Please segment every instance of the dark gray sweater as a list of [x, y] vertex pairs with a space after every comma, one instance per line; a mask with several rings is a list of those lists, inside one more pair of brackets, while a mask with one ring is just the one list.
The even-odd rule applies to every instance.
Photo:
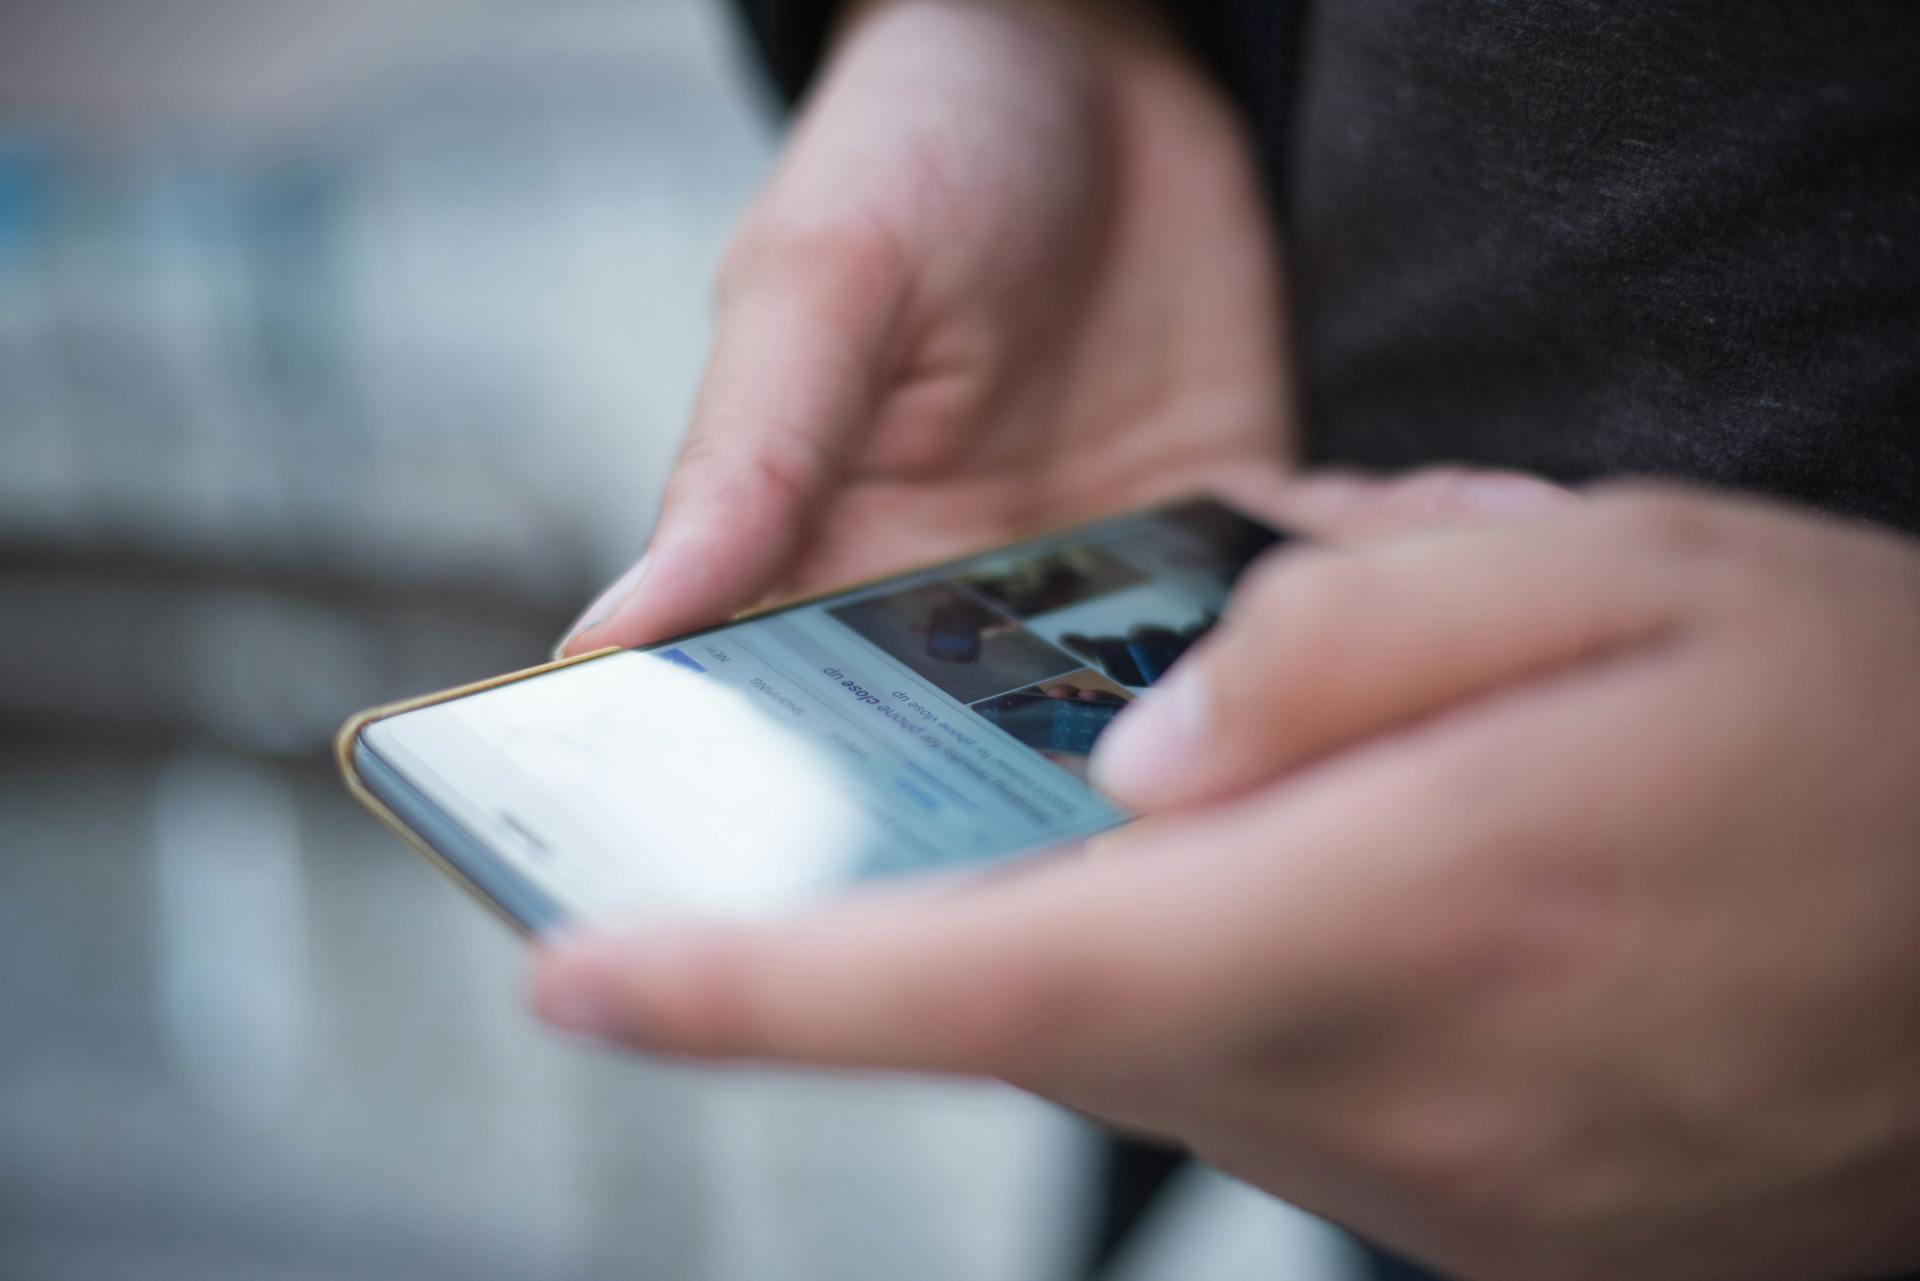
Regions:
[[[1920, 3], [1912, 0], [1662, 0], [1161, 0], [1248, 123], [1293, 275], [1295, 328], [1312, 459], [1388, 469], [1446, 460], [1518, 468], [1569, 481], [1655, 473], [1784, 497], [1920, 534]], [[790, 100], [801, 95], [820, 58], [835, 0], [740, 0], [774, 81]], [[1419, 1278], [1418, 1269], [1376, 1258], [1375, 1278]]]
[[[1920, 532], [1920, 4], [1895, 1], [1616, 4], [1606, 0], [1169, 0], [1168, 10], [1249, 123], [1290, 263], [1311, 457], [1387, 469], [1444, 460], [1522, 468], [1570, 481], [1623, 473], [1663, 474], [1774, 494]], [[798, 96], [819, 59], [832, 0], [743, 0], [761, 49], [782, 91]]]

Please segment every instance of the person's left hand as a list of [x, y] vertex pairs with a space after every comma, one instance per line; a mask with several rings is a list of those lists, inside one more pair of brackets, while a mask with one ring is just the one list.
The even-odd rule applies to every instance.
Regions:
[[1279, 554], [1242, 587], [1219, 628], [1180, 663], [1164, 689], [1122, 717], [1096, 754], [1096, 777], [1148, 816], [1091, 847], [956, 891], [879, 893], [780, 924], [562, 942], [543, 955], [535, 999], [546, 1018], [673, 1056], [744, 1057], [997, 1075], [1122, 1125], [1176, 1137], [1234, 1174], [1396, 1248], [1475, 1278], [1789, 1278], [1872, 1274], [1920, 1264], [1920, 752], [1920, 552], [1908, 541], [1785, 508], [1688, 492], [1616, 490], [1530, 513]]

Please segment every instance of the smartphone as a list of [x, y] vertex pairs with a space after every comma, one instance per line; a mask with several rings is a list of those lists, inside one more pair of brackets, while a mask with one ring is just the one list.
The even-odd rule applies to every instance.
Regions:
[[[610, 926], [673, 916], [750, 917], [782, 912], [885, 877], [966, 872], [1062, 845], [1125, 822], [1129, 815], [1087, 783], [1079, 764], [1124, 705], [1183, 648], [1213, 623], [1243, 569], [1284, 535], [1212, 499], [1194, 499], [1124, 515], [774, 609], [641, 648], [602, 652], [358, 715], [343, 728], [336, 747], [348, 786], [370, 809], [511, 924], [534, 935], [574, 921]], [[1093, 661], [1086, 637], [1137, 638], [1108, 648], [1118, 674]]]

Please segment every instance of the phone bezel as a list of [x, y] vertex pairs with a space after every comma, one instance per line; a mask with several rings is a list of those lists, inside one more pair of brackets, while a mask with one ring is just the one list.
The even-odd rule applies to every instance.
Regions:
[[[591, 653], [547, 663], [454, 688], [362, 711], [345, 722], [335, 739], [335, 759], [350, 793], [391, 831], [510, 927], [529, 938], [564, 925], [569, 919], [556, 902], [429, 797], [366, 741], [365, 731], [375, 723], [408, 712], [484, 692], [625, 652], [622, 647], [608, 647]], [[1192, 495], [1079, 521], [967, 553], [742, 612], [720, 623], [648, 643], [646, 650], [666, 648], [726, 627], [861, 593], [887, 584], [963, 566], [985, 557], [1002, 555], [1130, 518], [1146, 518], [1200, 505], [1218, 506], [1272, 535], [1274, 546], [1298, 537], [1213, 494]]]

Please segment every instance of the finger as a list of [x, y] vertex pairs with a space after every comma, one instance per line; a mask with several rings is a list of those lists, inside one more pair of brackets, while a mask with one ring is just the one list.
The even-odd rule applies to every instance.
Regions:
[[[1253, 965], [1270, 1001], [1310, 1008], [1339, 985], [1332, 959], [1345, 951], [1342, 904], [1275, 860], [1239, 858], [1235, 893], [1220, 893], [1226, 863], [1262, 835], [1258, 814], [1230, 811], [1189, 820], [1164, 836], [1192, 858], [1096, 860], [1066, 857], [954, 891], [874, 894], [790, 922], [758, 927], [701, 928], [629, 938], [585, 937], [550, 945], [539, 958], [533, 1004], [548, 1021], [661, 1053], [709, 1058], [745, 1057], [1008, 1076], [1040, 1075], [1089, 1056], [1147, 1054], [1171, 1038], [1217, 1031], [1230, 1022]], [[1277, 887], [1291, 879], [1302, 887], [1298, 895]]]
[[904, 287], [904, 268], [884, 234], [792, 235], [744, 253], [727, 270], [720, 292], [714, 347], [683, 451], [665, 495], [660, 522], [646, 555], [589, 608], [561, 644], [562, 653], [580, 653], [610, 645], [632, 645], [717, 621], [764, 596], [804, 549], [809, 530], [839, 474], [848, 445], [872, 411]]
[[1544, 479], [1522, 473], [1448, 466], [1429, 468], [1391, 477], [1377, 477], [1355, 472], [1321, 470], [1297, 476], [1275, 493], [1269, 505], [1272, 516], [1285, 526], [1323, 539], [1346, 541], [1383, 536], [1442, 524], [1540, 514], [1560, 508], [1577, 499], [1574, 492]]
[[[1585, 786], [1548, 747], [1582, 749], [1595, 718], [1645, 724], [1648, 698], [1622, 699], [1618, 668], [1612, 676], [1563, 681], [1551, 694], [1459, 722], [1435, 723], [1379, 752], [1334, 765], [1300, 788], [1273, 788], [1205, 810], [1131, 824], [1106, 838], [1111, 858], [1063, 857], [956, 891], [879, 893], [772, 926], [687, 928], [632, 938], [579, 936], [547, 945], [538, 957], [533, 1004], [548, 1022], [657, 1053], [704, 1058], [745, 1058], [987, 1075], [1028, 1082], [1072, 1082], [1093, 1074], [1152, 1073], [1155, 1065], [1257, 1043], [1264, 1063], [1309, 1065], [1361, 1029], [1420, 998], [1409, 985], [1476, 973], [1476, 922], [1504, 918], [1506, 883], [1471, 871], [1500, 842], [1550, 850], [1566, 842], [1564, 792]], [[1647, 770], [1672, 772], [1647, 752]]]
[[1646, 641], [1677, 617], [1678, 597], [1669, 576], [1630, 553], [1610, 534], [1619, 520], [1598, 505], [1573, 509], [1564, 519], [1460, 526], [1345, 548], [1285, 551], [1255, 570], [1210, 636], [1186, 655], [1154, 694], [1123, 713], [1096, 744], [1091, 777], [1123, 803], [1143, 812], [1175, 808], [1234, 793], [1316, 757], [1540, 672]]

